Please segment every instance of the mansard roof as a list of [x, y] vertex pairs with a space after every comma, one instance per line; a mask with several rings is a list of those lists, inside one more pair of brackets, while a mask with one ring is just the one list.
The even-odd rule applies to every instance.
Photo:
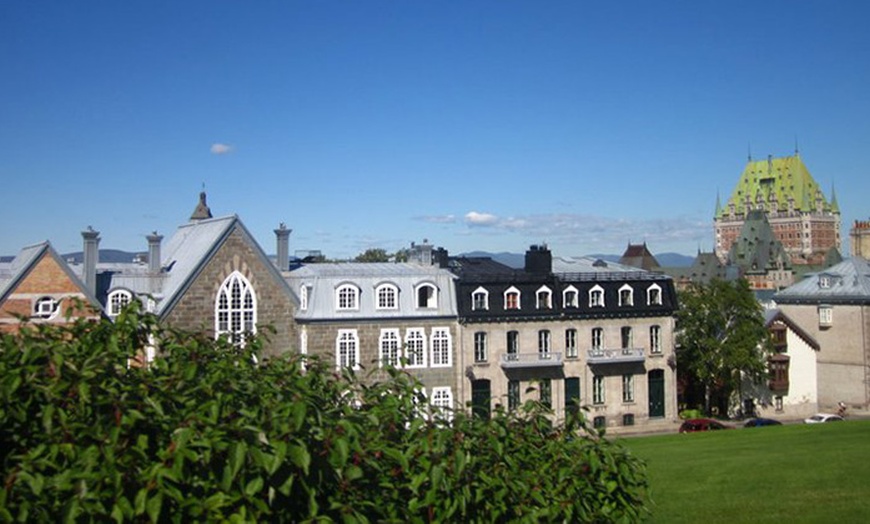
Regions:
[[749, 160], [727, 203], [723, 206], [717, 206], [717, 218], [727, 218], [732, 203], [736, 213], [742, 215], [745, 211], [747, 199], [753, 208], [758, 203], [768, 204], [775, 201], [777, 208], [784, 211], [789, 210], [789, 201], [793, 200], [794, 209], [799, 212], [816, 212], [816, 197], [821, 198], [824, 211], [839, 213], [835, 197], [829, 202], [797, 153], [791, 156], [777, 158], [769, 157], [764, 160]]
[[803, 280], [781, 291], [774, 296], [774, 300], [778, 303], [787, 304], [870, 304], [870, 264], [866, 259], [859, 257], [853, 257], [820, 272], [807, 274]]
[[[342, 263], [316, 263], [304, 265], [292, 270], [285, 278], [295, 294], [299, 296], [302, 285], [308, 289], [307, 309], [299, 308], [296, 313], [297, 320], [307, 321], [328, 320], [394, 318], [432, 318], [455, 317], [457, 311], [453, 283], [455, 275], [447, 270], [436, 266], [413, 263], [380, 263], [346, 262]], [[335, 302], [336, 290], [345, 283], [359, 288], [359, 307], [351, 311], [337, 311]], [[394, 309], [377, 309], [375, 301], [375, 291], [381, 284], [389, 284], [398, 288], [398, 307]], [[438, 289], [437, 308], [417, 308], [415, 290], [422, 284], [432, 284]]]
[[629, 243], [619, 262], [624, 265], [635, 267], [649, 271], [660, 268], [660, 265], [654, 255], [649, 250], [645, 242], [642, 244], [631, 244]]

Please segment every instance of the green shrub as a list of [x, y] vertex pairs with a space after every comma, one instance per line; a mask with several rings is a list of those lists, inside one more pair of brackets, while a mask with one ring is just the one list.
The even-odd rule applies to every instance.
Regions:
[[[643, 465], [619, 445], [606, 440], [577, 417], [555, 428], [539, 403], [528, 403], [518, 415], [498, 411], [486, 422], [456, 412], [448, 423], [444, 413], [432, 412], [416, 392], [420, 385], [403, 372], [392, 370], [390, 379], [373, 385], [318, 360], [291, 356], [253, 363], [260, 342], [251, 339], [244, 350], [203, 336], [161, 329], [152, 318], [130, 308], [114, 322], [79, 322], [67, 327], [29, 326], [16, 335], [3, 335], [0, 350], [0, 456], [3, 485], [0, 495], [0, 521], [198, 521], [353, 522], [636, 521], [646, 512], [646, 479]], [[160, 346], [160, 356], [147, 368], [128, 365], [151, 342]]]

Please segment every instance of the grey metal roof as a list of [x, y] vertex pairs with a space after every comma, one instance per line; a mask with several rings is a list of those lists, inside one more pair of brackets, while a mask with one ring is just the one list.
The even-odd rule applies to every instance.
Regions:
[[28, 270], [33, 263], [46, 249], [51, 249], [48, 240], [37, 244], [24, 247], [12, 261], [8, 263], [0, 265], [0, 304], [4, 301], [8, 292], [12, 289]]
[[656, 273], [615, 262], [602, 261], [593, 257], [574, 257], [570, 258], [554, 257], [552, 261], [552, 273], [564, 278], [569, 277], [576, 280], [589, 279], [599, 280], [610, 276], [621, 279], [658, 280], [671, 278], [660, 273]]
[[[299, 309], [296, 316], [299, 320], [323, 320], [389, 318], [422, 318], [455, 317], [457, 313], [453, 283], [456, 276], [448, 270], [434, 266], [426, 266], [410, 263], [319, 263], [302, 266], [286, 274], [285, 278], [297, 298], [303, 285], [308, 288], [308, 306], [305, 310]], [[351, 311], [336, 311], [335, 293], [338, 286], [347, 283], [357, 286], [360, 290], [359, 309]], [[375, 288], [384, 283], [394, 284], [398, 289], [398, 307], [394, 309], [376, 309]], [[424, 283], [434, 284], [438, 291], [437, 308], [416, 308], [415, 291], [417, 286]]]
[[[822, 271], [807, 274], [803, 280], [781, 291], [774, 296], [774, 300], [778, 303], [866, 303], [870, 302], [870, 265], [867, 260], [860, 257], [853, 257]], [[823, 286], [822, 281], [827, 279], [828, 287]]]

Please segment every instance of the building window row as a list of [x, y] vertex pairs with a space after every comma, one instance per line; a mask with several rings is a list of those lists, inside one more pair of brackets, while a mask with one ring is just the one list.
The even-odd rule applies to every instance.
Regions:
[[[411, 328], [407, 329], [403, 340], [399, 329], [382, 329], [379, 338], [378, 362], [380, 367], [388, 366], [414, 368], [437, 367], [448, 367], [452, 365], [452, 355], [453, 351], [452, 338], [449, 328], [443, 327], [432, 328], [429, 338], [424, 328]], [[359, 367], [359, 340], [356, 330], [339, 330], [336, 353], [337, 367]], [[356, 360], [351, 362], [341, 358], [341, 344], [342, 333], [352, 332], [355, 341], [356, 355]]]
[[[548, 286], [543, 286], [535, 292], [535, 309], [552, 309], [554, 306], [552, 290]], [[471, 305], [473, 311], [489, 310], [489, 293], [484, 287], [479, 287], [473, 291], [471, 296], [472, 300]], [[512, 286], [503, 293], [504, 310], [516, 310], [521, 309], [521, 293], [517, 288]], [[599, 285], [595, 285], [588, 293], [588, 303], [590, 308], [605, 307], [604, 289]], [[576, 287], [568, 286], [563, 292], [563, 302], [564, 308], [579, 308], [579, 293]], [[634, 305], [634, 290], [631, 285], [625, 284], [618, 291], [618, 306], [623, 307]], [[662, 305], [662, 288], [657, 284], [653, 284], [646, 289], [646, 305]]]
[[[338, 286], [335, 290], [335, 297], [336, 311], [358, 311], [360, 307], [360, 299], [361, 291], [359, 287], [353, 284], [348, 283]], [[379, 310], [395, 310], [399, 308], [399, 288], [393, 284], [381, 284], [375, 288], [375, 308]], [[433, 309], [438, 307], [438, 288], [432, 283], [423, 283], [415, 286], [415, 295], [416, 299], [415, 306], [419, 309]], [[308, 287], [303, 285], [300, 291], [300, 309], [306, 310], [308, 306]]]

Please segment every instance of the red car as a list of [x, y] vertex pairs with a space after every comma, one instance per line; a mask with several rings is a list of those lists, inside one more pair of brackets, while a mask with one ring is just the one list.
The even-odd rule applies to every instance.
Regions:
[[698, 432], [729, 429], [733, 429], [732, 427], [724, 424], [716, 420], [707, 418], [697, 418], [693, 419], [689, 419], [684, 421], [679, 430], [680, 433]]

